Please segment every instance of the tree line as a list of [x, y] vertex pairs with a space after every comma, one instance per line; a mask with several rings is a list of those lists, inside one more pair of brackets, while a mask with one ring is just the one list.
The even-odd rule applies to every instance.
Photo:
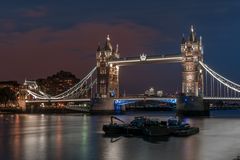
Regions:
[[8, 102], [12, 101], [16, 101], [16, 92], [14, 91], [9, 87], [2, 87], [4, 88], [0, 88], [0, 104], [4, 104], [5, 108], [7, 106]]

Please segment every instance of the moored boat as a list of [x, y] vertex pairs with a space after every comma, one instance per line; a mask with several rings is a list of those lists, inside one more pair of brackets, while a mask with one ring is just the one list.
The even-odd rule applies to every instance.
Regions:
[[199, 133], [199, 128], [197, 127], [190, 127], [188, 128], [180, 129], [176, 130], [173, 132], [173, 136], [182, 137], [184, 137], [192, 135]]
[[[117, 135], [132, 136], [142, 136], [153, 137], [168, 136], [172, 135], [173, 136], [188, 136], [199, 133], [199, 128], [195, 127], [190, 127], [190, 125], [179, 120], [175, 118], [171, 118], [166, 121], [160, 121], [151, 119], [144, 117], [136, 117], [128, 124], [116, 117], [112, 116], [111, 117], [111, 123], [106, 125], [103, 125], [103, 131], [104, 131], [106, 135], [114, 135], [119, 134]], [[113, 122], [113, 119], [115, 119], [123, 123], [124, 124], [118, 124]]]
[[197, 127], [191, 127], [189, 124], [182, 121], [176, 118], [172, 118], [172, 117], [168, 119], [167, 123], [170, 130], [171, 130], [171, 134], [174, 136], [181, 137], [185, 136], [189, 136], [199, 133], [199, 128]]
[[166, 136], [170, 135], [171, 132], [170, 132], [169, 128], [165, 127], [167, 126], [162, 126], [158, 125], [160, 126], [150, 126], [145, 128], [143, 132], [145, 136]]
[[[170, 134], [171, 133], [169, 129], [166, 125], [161, 124], [160, 122], [156, 120], [152, 120], [148, 118], [144, 117], [135, 117], [133, 121], [132, 121], [128, 124], [126, 124], [121, 120], [116, 117], [112, 116], [111, 119], [111, 123], [107, 125], [103, 125], [103, 130], [107, 135], [116, 134], [121, 134], [127, 136], [165, 136]], [[113, 123], [113, 119], [115, 119], [124, 123], [125, 124], [121, 124]]]
[[[111, 116], [111, 120], [110, 124], [103, 125], [103, 130], [107, 136], [108, 135], [123, 134], [124, 134], [126, 126], [125, 122], [118, 118], [113, 116]], [[124, 124], [118, 124], [113, 122], [114, 118], [115, 119], [123, 123]]]
[[108, 135], [123, 134], [125, 131], [125, 125], [121, 124], [118, 124], [114, 123], [116, 124], [103, 125], [103, 130], [107, 136]]

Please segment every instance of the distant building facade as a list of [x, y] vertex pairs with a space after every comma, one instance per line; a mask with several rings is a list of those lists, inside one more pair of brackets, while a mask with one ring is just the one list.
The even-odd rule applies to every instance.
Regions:
[[45, 79], [37, 79], [36, 82], [38, 86], [41, 91], [50, 95], [56, 95], [61, 93], [67, 90], [73, 86], [78, 82], [79, 82], [79, 79], [74, 75], [71, 72], [61, 71], [53, 75], [48, 77]]

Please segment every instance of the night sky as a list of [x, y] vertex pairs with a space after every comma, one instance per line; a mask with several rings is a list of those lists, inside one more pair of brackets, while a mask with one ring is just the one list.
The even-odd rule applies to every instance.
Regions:
[[[44, 78], [61, 70], [70, 71], [80, 79], [91, 70], [95, 65], [95, 56], [98, 43], [105, 43], [106, 35], [109, 34], [113, 45], [119, 44], [121, 57], [133, 56], [137, 56], [143, 52], [149, 55], [162, 54], [180, 53], [180, 45], [182, 34], [188, 35], [190, 27], [190, 25], [194, 25], [198, 36], [203, 36], [204, 52], [205, 61], [211, 68], [235, 82], [240, 83], [240, 76], [239, 72], [240, 64], [240, 0], [203, 0], [199, 1], [189, 0], [170, 0], [166, 1], [154, 0], [150, 1], [136, 0], [127, 1], [123, 0], [116, 1], [112, 0], [94, 0], [83, 1], [79, 0], [51, 1], [47, 0], [35, 1], [25, 1], [13, 0], [9, 1], [1, 2], [0, 9], [0, 80], [17, 80], [22, 83], [25, 78], [30, 79]], [[128, 93], [141, 93], [150, 86], [172, 92], [181, 89], [181, 64], [150, 64], [146, 65], [139, 65], [120, 68], [120, 76], [121, 90], [125, 90]]]

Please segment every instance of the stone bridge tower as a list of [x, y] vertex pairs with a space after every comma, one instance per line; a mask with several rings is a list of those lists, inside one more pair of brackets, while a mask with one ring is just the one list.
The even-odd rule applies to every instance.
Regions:
[[97, 72], [97, 93], [99, 98], [118, 98], [119, 96], [119, 66], [113, 65], [107, 63], [111, 60], [114, 60], [119, 59], [119, 51], [118, 46], [117, 44], [115, 49], [114, 50], [111, 44], [109, 34], [106, 39], [105, 46], [103, 47], [99, 46], [101, 45], [99, 44], [96, 54]]
[[177, 114], [183, 115], [196, 116], [208, 116], [209, 114], [209, 110], [208, 106], [204, 104], [203, 97], [204, 90], [203, 83], [203, 76], [202, 69], [199, 63], [199, 61], [203, 61], [203, 52], [202, 39], [201, 37], [197, 37], [193, 27], [192, 25], [189, 37], [186, 40], [184, 36], [181, 44], [181, 53], [183, 58], [182, 67], [183, 65], [182, 80], [182, 92], [183, 94], [178, 97], [177, 104]]
[[182, 83], [182, 93], [183, 93], [187, 96], [194, 96], [198, 97], [199, 96], [203, 97], [203, 88], [204, 90], [203, 83], [203, 75], [201, 67], [198, 61], [203, 61], [203, 52], [202, 39], [200, 36], [199, 40], [194, 30], [193, 26], [191, 26], [191, 30], [188, 39], [185, 39], [185, 37], [183, 37], [181, 45], [181, 53], [183, 57], [183, 61], [182, 66], [183, 64]]

